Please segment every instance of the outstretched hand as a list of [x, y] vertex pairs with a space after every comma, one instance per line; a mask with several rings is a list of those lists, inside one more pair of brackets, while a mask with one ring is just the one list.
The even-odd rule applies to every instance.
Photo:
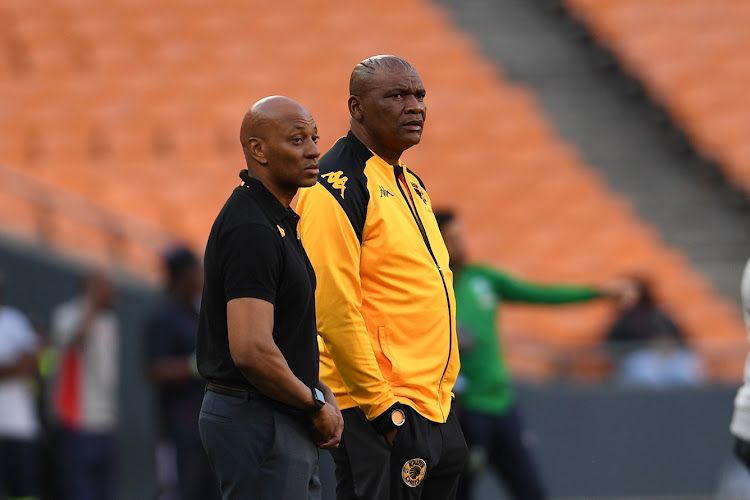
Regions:
[[615, 299], [621, 305], [625, 306], [636, 303], [639, 297], [639, 290], [636, 284], [631, 279], [621, 278], [606, 282], [599, 287], [599, 291], [603, 296]]

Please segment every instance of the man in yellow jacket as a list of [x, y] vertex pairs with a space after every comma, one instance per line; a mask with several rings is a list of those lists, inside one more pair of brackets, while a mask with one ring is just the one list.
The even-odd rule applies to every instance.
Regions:
[[454, 499], [457, 482], [468, 451], [452, 405], [452, 389], [460, 367], [455, 328], [455, 300], [447, 250], [432, 212], [431, 201], [421, 180], [400, 161], [401, 153], [420, 142], [426, 114], [425, 89], [413, 65], [395, 55], [374, 56], [359, 63], [351, 73], [349, 105], [351, 131], [321, 158], [318, 184], [302, 193], [297, 208], [301, 218], [300, 235], [318, 277], [316, 308], [321, 360], [320, 377], [334, 392], [344, 417], [345, 427], [339, 450], [331, 450], [336, 466], [338, 499]]

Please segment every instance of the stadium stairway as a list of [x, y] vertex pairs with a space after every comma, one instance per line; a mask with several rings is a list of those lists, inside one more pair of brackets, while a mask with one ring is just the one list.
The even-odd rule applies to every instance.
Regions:
[[[750, 231], [747, 224], [748, 214], [743, 202], [738, 203], [737, 193], [714, 176], [702, 161], [688, 153], [655, 107], [638, 92], [632, 81], [624, 77], [602, 53], [586, 45], [584, 33], [566, 17], [559, 2], [555, 0], [438, 0], [453, 13], [461, 26], [475, 35], [485, 54], [503, 68], [509, 80], [534, 90], [546, 114], [561, 135], [580, 150], [587, 162], [603, 175], [608, 185], [631, 201], [639, 216], [653, 225], [666, 242], [685, 253], [691, 262], [731, 303], [738, 304], [739, 281], [744, 263], [750, 255]], [[579, 9], [610, 6], [617, 2], [570, 2]], [[627, 33], [619, 31], [620, 43], [627, 41]]]
[[624, 70], [642, 82], [649, 96], [666, 109], [672, 119], [690, 138], [697, 152], [707, 160], [717, 163], [730, 183], [750, 194], [750, 150], [747, 146], [746, 133], [750, 119], [750, 103], [746, 90], [750, 77], [750, 67], [747, 62], [747, 54], [750, 44], [747, 27], [750, 17], [750, 4], [742, 0], [687, 0], [679, 2], [664, 0], [645, 0], [601, 2], [588, 0], [565, 0], [564, 4], [572, 16], [586, 24], [595, 41], [613, 52]]
[[[681, 252], [664, 244], [658, 230], [639, 218], [626, 198], [613, 193], [600, 173], [589, 167], [576, 148], [561, 139], [537, 102], [532, 81], [526, 87], [510, 83], [497, 64], [484, 57], [472, 37], [457, 29], [449, 12], [426, 0], [322, 2], [290, 0], [275, 9], [260, 1], [219, 0], [210, 3], [197, 0], [128, 1], [53, 0], [49, 9], [38, 9], [23, 0], [0, 1], [0, 16], [10, 28], [3, 42], [0, 89], [0, 161], [18, 176], [31, 179], [47, 193], [63, 192], [103, 210], [177, 236], [201, 250], [212, 220], [232, 186], [243, 163], [236, 137], [242, 115], [250, 103], [267, 94], [285, 93], [305, 104], [316, 118], [324, 151], [347, 130], [346, 101], [348, 75], [355, 63], [371, 54], [399, 53], [417, 66], [428, 90], [429, 118], [422, 144], [406, 153], [405, 160], [424, 179], [435, 205], [455, 207], [464, 215], [473, 256], [535, 279], [596, 282], [630, 273], [653, 274], [659, 297], [678, 318], [718, 379], [737, 380], [741, 372], [744, 335], [737, 309], [716, 295], [710, 282], [696, 272]], [[596, 346], [614, 311], [606, 304], [547, 309], [517, 308], [505, 317], [509, 331], [524, 332], [546, 347], [544, 354], [525, 357], [514, 366], [532, 376], [602, 376], [602, 364], [595, 354], [588, 366], [573, 355]], [[2, 228], [23, 224], [6, 199], [19, 193], [0, 183]], [[57, 231], [62, 243], [88, 250], [90, 235]], [[148, 248], [153, 236], [140, 236], [135, 246]], [[147, 274], [151, 267], [130, 266]], [[469, 1], [458, 12], [470, 11]]]
[[489, 2], [481, 0], [440, 0], [443, 4], [451, 8], [462, 26], [476, 35], [486, 54], [502, 66], [510, 80], [533, 89], [546, 113], [562, 136], [579, 148], [588, 162], [604, 175], [609, 186], [632, 201], [640, 216], [654, 224], [666, 241], [685, 252], [695, 266], [715, 284], [720, 293], [733, 300], [737, 300], [740, 271], [750, 254], [750, 231], [747, 224], [748, 213], [737, 206], [722, 184], [707, 180], [700, 161], [681, 150], [667, 126], [659, 120], [655, 109], [646, 101], [627, 92], [633, 90], [613, 68], [603, 69], [600, 54], [589, 50], [558, 9], [554, 9], [555, 0], [500, 0]]

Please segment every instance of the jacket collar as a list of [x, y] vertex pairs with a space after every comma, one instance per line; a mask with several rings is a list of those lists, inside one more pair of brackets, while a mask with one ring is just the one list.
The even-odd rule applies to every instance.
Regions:
[[403, 160], [399, 160], [399, 165], [392, 165], [372, 151], [354, 135], [350, 129], [346, 137], [347, 142], [351, 145], [358, 157], [359, 157], [365, 162], [373, 157], [377, 158], [384, 166], [389, 166], [399, 168], [404, 168]]

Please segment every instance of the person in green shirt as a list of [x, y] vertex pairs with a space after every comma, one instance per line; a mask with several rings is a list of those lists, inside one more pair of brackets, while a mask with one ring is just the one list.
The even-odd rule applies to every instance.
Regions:
[[[605, 297], [621, 297], [629, 292], [625, 281], [614, 281], [601, 287], [539, 284], [526, 281], [489, 266], [467, 263], [463, 234], [459, 218], [451, 210], [436, 210], [435, 215], [450, 256], [450, 267], [454, 274], [457, 327], [461, 360], [460, 420], [466, 440], [474, 457], [483, 456], [499, 475], [515, 500], [537, 500], [546, 498], [546, 489], [528, 444], [510, 380], [510, 375], [503, 356], [497, 324], [500, 301], [546, 304], [559, 304], [583, 302]], [[477, 471], [470, 461], [462, 477], [457, 499], [471, 499], [471, 482]]]

